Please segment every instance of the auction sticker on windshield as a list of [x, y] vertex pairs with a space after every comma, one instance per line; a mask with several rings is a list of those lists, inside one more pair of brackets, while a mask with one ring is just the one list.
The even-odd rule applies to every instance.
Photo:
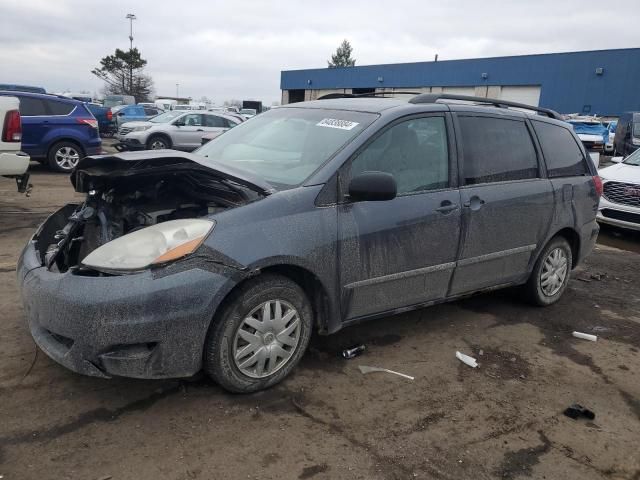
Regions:
[[358, 122], [354, 122], [346, 120], [326, 118], [320, 121], [316, 126], [341, 129], [344, 130], [351, 130], [359, 124]]

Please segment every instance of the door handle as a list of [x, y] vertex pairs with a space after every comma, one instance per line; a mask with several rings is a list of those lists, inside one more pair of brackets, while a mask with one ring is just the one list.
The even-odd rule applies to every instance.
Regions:
[[440, 207], [439, 207], [434, 210], [440, 213], [445, 214], [446, 214], [455, 210], [458, 209], [458, 205], [453, 203], [449, 201], [443, 201]]
[[204, 130], [202, 129], [198, 129], [195, 131], [199, 132], [203, 132]]
[[471, 209], [472, 210], [479, 210], [485, 203], [485, 201], [474, 195], [469, 200], [469, 201], [464, 203], [463, 206]]

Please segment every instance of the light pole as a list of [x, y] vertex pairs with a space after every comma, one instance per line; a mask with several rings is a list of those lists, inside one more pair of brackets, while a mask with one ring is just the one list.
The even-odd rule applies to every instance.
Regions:
[[130, 13], [125, 16], [130, 22], [130, 33], [129, 37], [130, 43], [130, 49], [129, 53], [130, 57], [129, 62], [129, 94], [132, 94], [133, 86], [132, 72], [133, 68], [132, 69], [132, 64], [133, 58], [132, 60], [133, 40], [133, 35], [132, 26], [133, 20], [137, 20], [135, 14]]
[[179, 98], [179, 83], [176, 83], [176, 97]]

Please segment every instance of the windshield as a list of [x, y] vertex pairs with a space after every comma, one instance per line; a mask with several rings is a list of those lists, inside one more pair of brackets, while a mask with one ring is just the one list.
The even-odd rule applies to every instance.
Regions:
[[184, 114], [182, 113], [184, 112], [172, 111], [170, 112], [166, 112], [158, 115], [150, 119], [149, 121], [155, 123], [165, 123], [169, 122], [177, 117]]
[[634, 152], [624, 159], [623, 163], [626, 164], [636, 166], [640, 166], [640, 149], [639, 149]]
[[377, 118], [376, 114], [347, 111], [295, 108], [279, 108], [257, 116], [249, 122], [242, 123], [211, 141], [194, 152], [210, 159], [212, 168], [218, 163], [248, 172], [263, 179], [278, 188], [290, 188], [300, 184], [339, 150], [359, 134]]

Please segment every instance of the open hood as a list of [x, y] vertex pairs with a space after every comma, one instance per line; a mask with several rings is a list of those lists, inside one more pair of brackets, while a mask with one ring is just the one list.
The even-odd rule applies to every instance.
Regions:
[[106, 180], [112, 180], [119, 177], [126, 177], [162, 174], [170, 175], [185, 172], [192, 172], [226, 184], [230, 182], [243, 186], [263, 195], [268, 195], [275, 192], [274, 188], [262, 179], [243, 171], [219, 164], [208, 158], [189, 153], [172, 150], [154, 150], [152, 151], [126, 152], [104, 155], [86, 157], [80, 161], [71, 176], [71, 182], [77, 192], [88, 192], [97, 188]]

